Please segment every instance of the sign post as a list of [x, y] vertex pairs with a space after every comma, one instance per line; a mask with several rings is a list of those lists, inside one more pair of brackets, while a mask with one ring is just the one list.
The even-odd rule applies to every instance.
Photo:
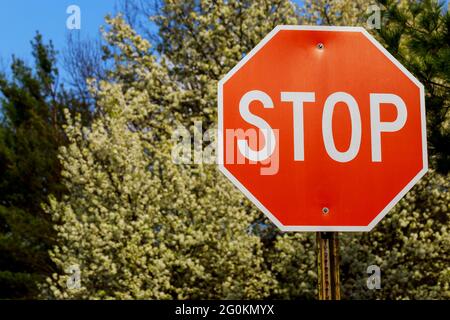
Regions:
[[340, 300], [340, 286], [339, 263], [339, 252], [338, 233], [334, 232], [317, 232], [316, 240], [317, 246], [316, 250], [317, 252], [317, 263], [318, 285], [318, 296], [320, 300]]
[[381, 220], [428, 170], [425, 121], [424, 86], [365, 30], [359, 27], [277, 26], [218, 83], [218, 163], [220, 171], [282, 231], [317, 232], [317, 257], [319, 280], [319, 296], [323, 299], [339, 299], [339, 258], [337, 232], [367, 232], [373, 229]]

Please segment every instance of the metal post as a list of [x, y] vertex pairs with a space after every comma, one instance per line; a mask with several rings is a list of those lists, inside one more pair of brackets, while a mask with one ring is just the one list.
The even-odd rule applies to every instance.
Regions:
[[339, 268], [339, 253], [338, 234], [334, 232], [317, 232], [317, 255], [318, 277], [319, 300], [340, 300], [340, 291]]

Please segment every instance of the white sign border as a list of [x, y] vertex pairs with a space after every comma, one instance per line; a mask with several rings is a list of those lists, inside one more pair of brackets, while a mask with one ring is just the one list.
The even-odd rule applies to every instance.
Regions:
[[[372, 230], [384, 217], [425, 174], [428, 170], [427, 142], [426, 127], [425, 100], [424, 86], [397, 60], [371, 35], [362, 27], [313, 26], [290, 25], [278, 25], [270, 33], [265, 36], [261, 42], [254, 48], [230, 71], [218, 82], [218, 143], [217, 162], [220, 170], [241, 192], [265, 214], [281, 231], [331, 232], [367, 232]], [[281, 30], [323, 31], [346, 32], [356, 32], [361, 33], [381, 52], [414, 83], [419, 87], [420, 93], [421, 124], [422, 130], [422, 144], [423, 166], [422, 170], [411, 180], [367, 226], [285, 226], [238, 180], [224, 167], [223, 104], [223, 85], [249, 60], [268, 42]]]

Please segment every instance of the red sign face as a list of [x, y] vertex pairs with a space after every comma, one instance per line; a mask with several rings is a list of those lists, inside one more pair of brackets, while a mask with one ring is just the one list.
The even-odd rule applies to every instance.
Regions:
[[219, 131], [218, 160], [220, 169], [237, 187], [283, 231], [370, 231], [384, 216], [427, 171], [427, 163], [424, 94], [423, 86], [369, 34], [363, 28], [330, 27], [278, 26], [219, 82]]

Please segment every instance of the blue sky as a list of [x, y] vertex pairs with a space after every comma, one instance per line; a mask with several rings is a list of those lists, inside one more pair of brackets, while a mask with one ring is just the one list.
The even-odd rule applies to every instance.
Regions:
[[[56, 49], [61, 51], [65, 46], [67, 32], [80, 32], [82, 37], [88, 36], [93, 37], [99, 37], [99, 28], [104, 22], [104, 16], [109, 13], [113, 13], [114, 11], [116, 0], [0, 0], [0, 57], [5, 65], [8, 66], [11, 60], [10, 58], [12, 54], [22, 58], [31, 63], [33, 58], [30, 55], [30, 41], [38, 30], [43, 34], [45, 41], [52, 40]], [[69, 16], [66, 12], [69, 5], [78, 5], [81, 10], [81, 30], [70, 30], [66, 28], [66, 21]]]
[[[0, 0], [0, 66], [9, 66], [11, 54], [13, 54], [31, 63], [30, 46], [30, 41], [34, 36], [37, 29], [41, 32], [46, 40], [51, 39], [54, 44], [56, 49], [61, 51], [65, 46], [67, 32], [80, 32], [82, 37], [99, 37], [99, 27], [104, 23], [104, 15], [115, 12], [116, 4], [126, 0]], [[66, 12], [68, 5], [78, 5], [81, 10], [81, 30], [77, 31], [66, 29], [66, 21], [69, 16]], [[303, 2], [297, 0], [297, 4]]]

